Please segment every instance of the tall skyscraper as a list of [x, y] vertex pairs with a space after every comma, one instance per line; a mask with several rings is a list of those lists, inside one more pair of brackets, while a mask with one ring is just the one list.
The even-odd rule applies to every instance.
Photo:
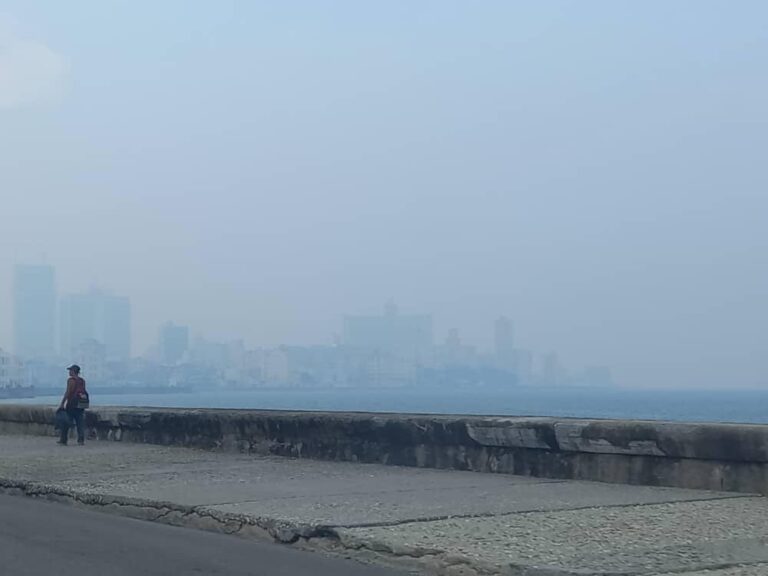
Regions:
[[55, 328], [56, 306], [55, 273], [53, 267], [48, 265], [17, 265], [15, 270], [14, 293], [14, 346], [16, 354], [24, 358], [44, 358], [52, 356], [55, 351]]
[[61, 300], [61, 353], [72, 357], [83, 343], [94, 340], [102, 345], [107, 360], [124, 360], [130, 358], [130, 302], [128, 298], [117, 296], [98, 290], [93, 290], [88, 293], [69, 295]]

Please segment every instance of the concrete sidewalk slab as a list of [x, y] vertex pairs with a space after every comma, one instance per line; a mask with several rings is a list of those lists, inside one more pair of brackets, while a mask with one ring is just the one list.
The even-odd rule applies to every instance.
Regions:
[[[83, 447], [60, 447], [47, 437], [0, 436], [0, 480], [38, 494], [54, 494], [134, 515], [137, 508], [156, 508], [142, 517], [176, 523], [197, 516], [206, 528], [219, 521], [228, 531], [241, 533], [247, 525], [270, 528], [269, 534], [290, 541], [302, 535], [301, 543], [314, 546], [339, 545], [345, 549], [410, 559], [440, 574], [474, 573], [539, 574], [657, 574], [745, 564], [768, 562], [768, 499], [741, 494], [540, 479], [502, 475], [281, 458], [111, 442], [92, 442]], [[294, 535], [287, 539], [270, 529], [274, 525]]]
[[665, 571], [681, 571], [691, 567], [713, 567], [741, 563], [768, 562], [768, 500], [762, 497], [659, 504], [613, 508], [599, 507], [588, 509], [535, 513], [505, 514], [491, 517], [451, 519], [427, 523], [410, 523], [389, 527], [342, 529], [339, 533], [349, 546], [378, 546], [384, 541], [394, 549], [452, 550], [455, 554], [497, 566], [529, 566], [566, 568], [586, 573], [649, 574]]

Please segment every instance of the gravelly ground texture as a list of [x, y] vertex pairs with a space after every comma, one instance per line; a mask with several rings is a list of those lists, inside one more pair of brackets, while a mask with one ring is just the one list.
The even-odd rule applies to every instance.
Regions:
[[669, 573], [653, 576], [764, 576], [768, 575], [768, 564], [755, 564], [750, 566], [736, 566], [732, 568], [704, 570], [692, 572], [676, 573]]
[[441, 549], [499, 566], [507, 564], [558, 567], [576, 570], [652, 574], [663, 570], [678, 571], [690, 566], [708, 566], [768, 560], [768, 502], [763, 497], [618, 507], [606, 507], [548, 512], [507, 514], [484, 518], [451, 519], [425, 524], [413, 523], [390, 527], [356, 529], [344, 533], [344, 537], [371, 542], [386, 542], [396, 548]]
[[558, 481], [511, 476], [253, 456], [123, 443], [94, 442], [81, 446], [60, 447], [47, 437], [0, 436], [0, 480], [5, 489], [89, 504], [113, 512], [160, 521], [250, 535], [263, 529], [276, 539], [360, 554], [407, 561], [429, 573], [458, 575], [487, 573], [539, 575], [598, 574], [714, 576], [768, 576], [768, 499], [745, 495], [675, 489]]

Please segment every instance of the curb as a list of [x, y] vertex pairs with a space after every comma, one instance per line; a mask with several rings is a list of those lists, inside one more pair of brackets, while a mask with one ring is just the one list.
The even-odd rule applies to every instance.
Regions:
[[198, 506], [187, 506], [175, 503], [84, 492], [67, 489], [56, 485], [0, 478], [0, 493], [25, 496], [94, 509], [103, 512], [136, 519], [198, 529], [231, 535], [237, 535], [292, 544], [302, 538], [306, 539], [329, 536], [328, 530], [322, 527], [295, 525], [270, 518], [263, 518], [209, 510]]

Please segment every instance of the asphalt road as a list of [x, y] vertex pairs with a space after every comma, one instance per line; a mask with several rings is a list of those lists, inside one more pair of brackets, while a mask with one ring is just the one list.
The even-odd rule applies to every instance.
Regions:
[[361, 564], [355, 561], [329, 557], [276, 544], [249, 541], [235, 537], [135, 520], [22, 497], [0, 495], [0, 574], [18, 576], [81, 576], [87, 574], [108, 574], [112, 576], [184, 576], [189, 575], [224, 576], [403, 576], [403, 572]]

